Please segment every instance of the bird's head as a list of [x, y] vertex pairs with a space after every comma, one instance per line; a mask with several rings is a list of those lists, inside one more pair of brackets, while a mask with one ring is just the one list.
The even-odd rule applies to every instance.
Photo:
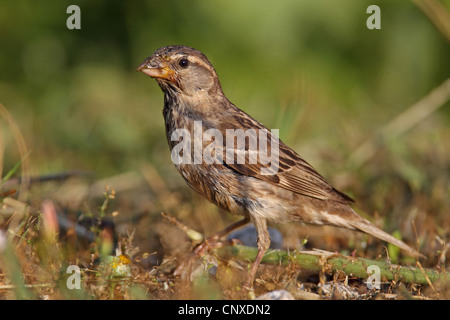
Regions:
[[176, 45], [159, 48], [154, 54], [146, 59], [136, 70], [156, 79], [163, 91], [175, 91], [182, 94], [192, 96], [200, 92], [207, 93], [217, 90], [221, 90], [220, 84], [215, 69], [204, 54], [197, 50], [186, 46]]

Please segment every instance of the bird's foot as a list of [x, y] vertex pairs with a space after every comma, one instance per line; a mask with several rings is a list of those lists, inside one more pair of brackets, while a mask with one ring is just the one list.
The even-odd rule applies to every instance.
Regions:
[[242, 242], [236, 239], [229, 239], [223, 240], [215, 235], [207, 238], [197, 245], [194, 248], [190, 255], [176, 268], [174, 272], [174, 276], [181, 275], [188, 265], [194, 261], [203, 257], [209, 252], [211, 252], [216, 249], [226, 246], [231, 246]]

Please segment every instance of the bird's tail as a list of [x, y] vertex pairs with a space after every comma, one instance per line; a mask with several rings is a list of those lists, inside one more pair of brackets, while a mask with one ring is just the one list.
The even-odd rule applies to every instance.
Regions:
[[358, 215], [358, 219], [354, 219], [354, 221], [350, 221], [350, 224], [353, 228], [371, 235], [375, 237], [390, 243], [400, 248], [411, 255], [415, 257], [425, 257], [417, 251], [413, 249], [406, 244], [402, 241], [383, 231], [375, 226], [365, 219]]

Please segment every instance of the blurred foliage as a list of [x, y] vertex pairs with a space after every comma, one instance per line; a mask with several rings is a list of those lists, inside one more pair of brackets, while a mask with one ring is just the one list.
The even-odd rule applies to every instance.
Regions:
[[[450, 74], [449, 44], [420, 10], [410, 1], [380, 1], [382, 30], [367, 30], [366, 25], [366, 8], [373, 2], [356, 0], [336, 1], [282, 1], [270, 5], [254, 1], [223, 1], [143, 1], [125, 2], [87, 1], [38, 3], [30, 1], [3, 2], [0, 6], [0, 101], [10, 110], [26, 136], [32, 155], [35, 173], [55, 172], [77, 168], [92, 170], [101, 176], [136, 168], [144, 161], [154, 162], [160, 166], [170, 166], [164, 134], [161, 112], [163, 96], [154, 81], [135, 72], [135, 68], [158, 47], [170, 44], [187, 44], [205, 52], [217, 69], [225, 91], [230, 100], [270, 127], [280, 126], [280, 136], [299, 150], [314, 153], [318, 145], [330, 148], [353, 148], [374, 130], [429, 92]], [[81, 10], [81, 30], [68, 30], [66, 26], [68, 4], [78, 4]], [[434, 119], [442, 126], [449, 126], [448, 108], [442, 108]], [[16, 162], [14, 150], [7, 150], [6, 159], [7, 168]]]

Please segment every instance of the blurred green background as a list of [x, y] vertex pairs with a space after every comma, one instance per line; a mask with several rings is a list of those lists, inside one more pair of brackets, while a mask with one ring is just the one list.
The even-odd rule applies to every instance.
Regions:
[[[402, 135], [385, 143], [378, 159], [352, 166], [350, 155], [377, 131], [450, 77], [450, 47], [448, 39], [412, 1], [317, 0], [313, 1], [285, 0], [274, 2], [224, 0], [216, 1], [43, 1], [3, 1], [0, 5], [0, 100], [13, 116], [26, 140], [33, 174], [37, 175], [81, 169], [92, 171], [100, 178], [138, 169], [146, 162], [152, 163], [166, 179], [182, 183], [172, 166], [164, 132], [162, 114], [163, 96], [155, 81], [135, 71], [136, 67], [159, 47], [172, 44], [190, 45], [204, 52], [215, 66], [226, 94], [231, 101], [270, 128], [279, 128], [281, 137], [332, 182], [351, 194], [370, 197], [369, 180], [389, 172], [403, 176], [410, 190], [432, 194], [437, 187], [441, 193], [440, 211], [447, 205], [449, 168], [450, 112], [448, 102]], [[5, 149], [4, 172], [8, 171], [20, 158], [10, 134], [6, 128], [3, 132]], [[375, 3], [381, 7], [381, 30], [368, 30], [366, 7]], [[73, 3], [81, 8], [81, 30], [68, 30], [66, 8]], [[355, 173], [362, 181], [352, 183], [344, 174]], [[449, 12], [450, 0], [440, 2]], [[388, 183], [385, 193], [391, 192]]]

